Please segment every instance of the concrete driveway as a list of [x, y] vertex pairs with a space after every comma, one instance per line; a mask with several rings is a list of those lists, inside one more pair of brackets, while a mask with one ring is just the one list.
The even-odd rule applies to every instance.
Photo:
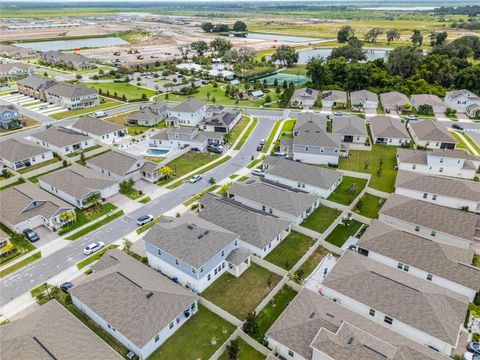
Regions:
[[108, 198], [107, 201], [113, 204], [122, 209], [125, 209], [133, 200], [122, 194], [118, 193]]
[[35, 247], [40, 247], [45, 245], [58, 238], [58, 234], [55, 232], [42, 225], [42, 226], [33, 229], [38, 235], [41, 239], [34, 243]]
[[153, 192], [158, 189], [158, 186], [155, 184], [150, 182], [143, 179], [140, 179], [135, 182], [135, 188], [140, 191], [141, 191], [145, 194], [149, 194]]

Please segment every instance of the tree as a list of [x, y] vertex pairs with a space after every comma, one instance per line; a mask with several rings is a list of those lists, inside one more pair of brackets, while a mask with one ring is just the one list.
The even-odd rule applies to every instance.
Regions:
[[190, 46], [199, 56], [203, 56], [208, 50], [209, 48], [207, 42], [203, 41], [201, 41], [191, 42]]
[[423, 104], [418, 106], [417, 113], [421, 115], [428, 115], [433, 114], [433, 108], [431, 105], [427, 104]]
[[431, 46], [433, 47], [436, 46], [443, 46], [446, 42], [448, 35], [448, 33], [446, 32], [431, 32], [429, 36]]
[[256, 334], [258, 331], [258, 327], [257, 322], [256, 315], [255, 311], [248, 313], [244, 323], [243, 325], [243, 329], [247, 334], [252, 336]]
[[142, 101], [144, 101], [148, 100], [148, 98], [146, 94], [144, 93], [142, 93], [141, 97]]
[[173, 175], [173, 170], [168, 166], [164, 166], [158, 170], [160, 176], [164, 179], [170, 179]]
[[133, 245], [132, 241], [127, 238], [124, 238], [123, 241], [124, 249], [127, 254], [130, 254], [131, 249]]
[[120, 183], [119, 188], [120, 193], [125, 194], [130, 193], [133, 189], [134, 182], [132, 178], [127, 179], [129, 180], [125, 180]]
[[419, 69], [424, 57], [421, 50], [417, 48], [409, 46], [400, 46], [391, 51], [388, 56], [387, 67], [391, 74], [395, 75], [399, 75], [406, 78], [411, 76], [415, 74]]
[[201, 29], [205, 32], [210, 33], [214, 29], [214, 25], [210, 22], [206, 22], [201, 24]]
[[379, 35], [383, 34], [384, 30], [380, 28], [372, 28], [364, 35], [365, 41], [369, 42], [376, 43], [377, 39]]
[[61, 221], [67, 224], [72, 223], [76, 221], [76, 213], [73, 211], [68, 211], [61, 213], [59, 217], [60, 217]]
[[351, 26], [347, 25], [341, 27], [337, 34], [337, 41], [341, 43], [344, 43], [349, 41], [355, 34], [355, 32]]
[[80, 155], [80, 161], [81, 165], [85, 165], [86, 161], [84, 152], [83, 151]]
[[233, 31], [236, 32], [246, 32], [247, 30], [247, 26], [245, 22], [241, 21], [236, 21], [233, 26]]
[[342, 57], [348, 60], [364, 61], [367, 59], [365, 51], [363, 49], [363, 42], [355, 38], [351, 38], [348, 42], [348, 44], [343, 46], [332, 49], [329, 59], [333, 59]]
[[229, 24], [216, 24], [213, 29], [212, 32], [219, 33], [227, 33], [231, 30], [230, 29], [228, 25]]
[[212, 177], [210, 177], [208, 181], [210, 185], [214, 185], [216, 183], [216, 179]]
[[96, 192], [91, 194], [85, 199], [87, 206], [96, 207], [100, 203], [101, 199], [100, 193]]
[[347, 89], [350, 91], [354, 91], [364, 89], [365, 87], [369, 87], [371, 79], [371, 71], [369, 67], [365, 66], [360, 63], [354, 62], [349, 64], [348, 63], [347, 77], [345, 87]]
[[271, 103], [272, 101], [272, 99], [270, 95], [268, 93], [265, 98], [265, 103]]
[[391, 29], [386, 32], [387, 42], [389, 44], [395, 40], [399, 40], [400, 38], [400, 34], [398, 30], [394, 29]]
[[221, 57], [228, 51], [232, 48], [232, 43], [228, 40], [221, 38], [217, 37], [219, 38], [216, 38], [210, 42], [210, 48], [215, 52], [218, 57]]
[[286, 45], [282, 45], [280, 46], [279, 46], [274, 54], [272, 54], [271, 58], [272, 62], [274, 62], [278, 61], [284, 65], [288, 67], [290, 67], [296, 63], [297, 63], [299, 55], [295, 48], [291, 46]]
[[238, 340], [231, 340], [230, 344], [228, 346], [227, 344], [227, 349], [228, 359], [231, 360], [238, 360], [239, 350], [239, 345]]
[[68, 161], [64, 159], [62, 163], [63, 167], [67, 167], [68, 165]]
[[412, 42], [413, 46], [421, 46], [423, 42], [423, 37], [420, 30], [415, 29], [414, 31], [413, 29], [413, 33], [411, 37]]

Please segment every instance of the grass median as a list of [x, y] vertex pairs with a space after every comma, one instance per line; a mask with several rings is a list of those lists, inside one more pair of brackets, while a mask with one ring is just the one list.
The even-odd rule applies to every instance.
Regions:
[[266, 143], [262, 150], [263, 153], [267, 153], [267, 152], [269, 149], [271, 144], [274, 140], [274, 139], [279, 127], [283, 120], [278, 120], [275, 124], [270, 133], [266, 141]]
[[256, 126], [258, 122], [258, 118], [254, 118], [243, 135], [238, 142], [235, 147], [234, 150], [240, 150], [241, 148], [247, 140], [250, 135]]
[[0, 278], [2, 278], [6, 276], [35, 261], [41, 258], [41, 252], [38, 252], [20, 261], [15, 264], [0, 271]]
[[123, 209], [107, 217], [106, 218], [91, 225], [66, 238], [68, 240], [75, 240], [89, 233], [110, 222], [124, 215]]
[[113, 245], [113, 244], [104, 248], [90, 256], [80, 262], [76, 265], [79, 270], [81, 270], [82, 269], [101, 258], [108, 250], [117, 248], [119, 246], [117, 245]]

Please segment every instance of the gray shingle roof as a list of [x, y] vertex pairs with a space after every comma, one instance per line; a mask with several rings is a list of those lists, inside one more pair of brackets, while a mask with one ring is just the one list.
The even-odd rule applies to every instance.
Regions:
[[207, 193], [200, 199], [200, 203], [205, 207], [199, 212], [199, 217], [231, 231], [239, 235], [240, 239], [262, 249], [271, 242], [288, 227], [290, 223], [275, 217], [261, 214], [237, 203], [212, 194]]
[[284, 144], [288, 141], [290, 143], [294, 145], [312, 146], [316, 146], [328, 148], [341, 148], [341, 141], [339, 136], [326, 132], [327, 126], [327, 120], [324, 115], [313, 113], [299, 113], [293, 131], [294, 134], [293, 139], [282, 139], [281, 143]]
[[380, 210], [380, 214], [382, 214], [431, 229], [472, 241], [475, 234], [476, 228], [479, 224], [480, 216], [475, 214], [449, 208], [429, 203], [419, 200], [412, 199], [408, 197], [396, 194], [392, 194]]
[[238, 238], [238, 235], [231, 232], [196, 216], [190, 215], [186, 215], [182, 217], [168, 221], [157, 222], [148, 232], [143, 238], [145, 242], [148, 242], [161, 250], [198, 269], [219, 253]]
[[357, 116], [353, 115], [349, 115], [347, 116], [335, 116], [333, 120], [332, 129], [333, 134], [338, 135], [357, 135], [366, 136], [367, 132], [365, 122], [365, 120]]
[[346, 103], [347, 101], [347, 94], [345, 91], [333, 90], [322, 91], [322, 100], [337, 102], [342, 102]]
[[431, 107], [440, 106], [444, 106], [443, 102], [438, 96], [430, 94], [413, 94], [415, 95], [411, 95], [411, 101], [418, 106], [423, 104], [427, 104], [433, 106]]
[[480, 97], [468, 90], [464, 89], [459, 89], [461, 90], [455, 90], [447, 92], [446, 93], [446, 97], [456, 98], [463, 95], [467, 96], [470, 94], [472, 95], [468, 97], [471, 99], [480, 100]]
[[248, 184], [243, 184], [236, 182], [232, 183], [228, 190], [228, 193], [245, 198], [297, 217], [300, 216], [315, 203], [318, 198], [317, 196], [302, 192], [292, 189], [293, 191], [263, 182], [258, 181]]
[[281, 157], [266, 156], [263, 163], [269, 167], [265, 169], [266, 174], [268, 174], [282, 178], [304, 183], [313, 186], [324, 189], [330, 189], [343, 175], [335, 170], [331, 170], [316, 166], [302, 163], [280, 158]]
[[123, 358], [118, 354], [55, 300], [51, 300], [25, 317], [0, 327], [0, 347], [2, 351], [2, 355], [5, 359], [44, 360], [52, 360], [53, 356], [56, 360], [88, 360], [92, 359], [117, 360]]
[[52, 151], [35, 144], [35, 143], [22, 139], [9, 139], [0, 143], [0, 157], [9, 161], [14, 162], [24, 160], [38, 155], [47, 153]]
[[143, 159], [122, 151], [115, 150], [113, 151], [109, 151], [99, 155], [87, 160], [87, 165], [90, 164], [94, 165], [118, 175], [123, 176], [137, 169], [132, 167], [137, 163], [141, 164], [138, 168], [146, 161]]
[[29, 87], [36, 90], [39, 89], [46, 89], [58, 83], [55, 80], [37, 76], [32, 75], [18, 81], [17, 84]]
[[320, 91], [305, 87], [304, 88], [300, 88], [295, 90], [291, 98], [291, 102], [292, 101], [296, 99], [298, 100], [307, 99], [315, 102], [317, 99]]
[[446, 128], [446, 127], [439, 122], [434, 120], [428, 119], [409, 123], [410, 128], [412, 129], [418, 139], [425, 141], [440, 141], [447, 142], [456, 143], [455, 139]]
[[226, 258], [227, 261], [237, 266], [244, 262], [250, 255], [251, 257], [251, 253], [240, 248], [237, 248], [230, 252], [230, 253]]
[[395, 186], [397, 189], [398, 187], [441, 195], [448, 197], [480, 202], [480, 183], [447, 178], [423, 174], [415, 172], [400, 170], [397, 175]]
[[171, 110], [173, 112], [195, 112], [201, 109], [206, 104], [202, 101], [198, 100], [194, 98], [190, 98], [179, 104], [174, 106]]
[[237, 118], [240, 113], [240, 111], [236, 110], [228, 110], [224, 109], [221, 113], [216, 113], [211, 117], [207, 118], [202, 122], [205, 124], [213, 126], [228, 126]]
[[122, 130], [126, 130], [126, 125], [119, 125], [112, 122], [94, 118], [89, 116], [84, 116], [80, 118], [75, 122], [70, 127], [76, 129], [95, 135], [100, 136], [112, 133], [116, 131]]
[[32, 137], [53, 145], [59, 147], [64, 147], [80, 143], [91, 139], [90, 137], [72, 129], [67, 128], [60, 126], [52, 126], [41, 132], [33, 134]]
[[398, 269], [390, 267], [348, 250], [338, 261], [323, 281], [322, 285], [329, 288], [385, 314], [412, 327], [443, 341], [455, 347], [459, 334], [458, 330], [463, 323], [469, 301], [467, 297], [415, 277]]
[[408, 265], [415, 267], [432, 274], [444, 278], [473, 289], [480, 289], [480, 269], [471, 266], [474, 252], [469, 249], [464, 249], [435, 242], [394, 228], [378, 220], [374, 220], [357, 243], [357, 246], [368, 250], [373, 251]]
[[127, 120], [142, 120], [147, 121], [154, 120], [159, 116], [149, 108], [148, 107], [133, 112], [131, 113], [127, 116]]
[[[196, 295], [184, 289], [167, 278], [139, 262], [120, 250], [115, 249], [107, 251], [93, 268], [95, 272], [86, 278], [82, 283], [70, 289], [70, 293], [77, 298], [138, 347], [142, 347], [154, 337], [180, 314], [198, 299]], [[147, 297], [149, 293], [153, 294]]]
[[410, 104], [411, 106], [411, 102], [405, 94], [395, 91], [391, 91], [393, 92], [389, 92], [380, 94], [380, 96], [381, 102], [383, 107], [387, 107], [387, 106], [392, 104], [400, 107], [406, 104]]
[[25, 71], [32, 67], [28, 65], [20, 62], [12, 62], [10, 63], [0, 63], [0, 73], [6, 73], [12, 70], [13, 69], [18, 69], [23, 70]]
[[367, 90], [358, 90], [360, 91], [355, 91], [350, 94], [352, 104], [361, 103], [368, 101], [373, 102], [378, 102], [378, 98], [377, 94]]
[[372, 134], [373, 137], [388, 138], [402, 139], [406, 139], [410, 140], [410, 136], [406, 128], [400, 120], [387, 116], [376, 116], [372, 118], [371, 117], [370, 122]]
[[52, 86], [47, 89], [47, 93], [62, 97], [73, 98], [82, 96], [98, 94], [98, 90], [94, 88], [90, 88], [85, 86], [81, 84], [58, 83]]

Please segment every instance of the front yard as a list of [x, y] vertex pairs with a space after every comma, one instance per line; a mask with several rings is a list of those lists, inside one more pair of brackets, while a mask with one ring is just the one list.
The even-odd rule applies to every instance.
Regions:
[[380, 209], [383, 205], [385, 203], [386, 199], [373, 195], [369, 193], [365, 193], [363, 197], [358, 201], [354, 209], [355, 212], [361, 215], [369, 218], [374, 219], [378, 218], [378, 214]]
[[339, 168], [352, 171], [371, 174], [371, 179], [369, 185], [369, 187], [382, 191], [390, 193], [394, 191], [394, 187], [397, 171], [394, 167], [397, 165], [396, 156], [396, 152], [397, 148], [393, 146], [381, 145], [374, 144], [371, 151], [355, 150], [349, 150], [349, 158], [340, 158], [339, 163]]
[[101, 205], [97, 208], [90, 208], [82, 210], [78, 209], [75, 210], [76, 216], [76, 220], [74, 223], [65, 226], [60, 229], [58, 233], [60, 235], [65, 234], [78, 228], [112, 211], [117, 209], [117, 206], [110, 203], [106, 203]]
[[112, 108], [117, 107], [122, 105], [123, 103], [115, 100], [101, 97], [103, 102], [96, 106], [75, 110], [68, 110], [54, 114], [50, 115], [49, 116], [57, 120], [84, 115], [92, 113], [98, 111]]
[[238, 278], [226, 272], [204, 291], [201, 295], [206, 299], [214, 303], [239, 319], [244, 320], [249, 312], [252, 312], [280, 280], [280, 276], [273, 273], [252, 262], [251, 266]]
[[158, 349], [147, 359], [152, 360], [196, 360], [200, 359], [205, 360], [209, 359], [221, 345], [225, 342], [235, 329], [234, 326], [204, 307], [200, 305], [198, 312], [179, 329]]
[[348, 225], [343, 223], [339, 223], [331, 233], [326, 237], [325, 241], [330, 243], [338, 247], [342, 247], [345, 242], [350, 236], [354, 236], [356, 234], [363, 224], [361, 222], [351, 219], [353, 220], [348, 221]]
[[359, 178], [347, 176], [343, 176], [342, 182], [340, 184], [335, 190], [327, 199], [327, 200], [349, 206], [365, 187], [367, 184], [367, 180]]
[[315, 231], [319, 233], [323, 233], [341, 214], [340, 210], [324, 206], [320, 206], [300, 225]]
[[301, 258], [308, 250], [315, 240], [296, 231], [292, 231], [272, 252], [265, 257], [265, 261], [266, 260], [274, 264], [287, 270], [290, 270]]

